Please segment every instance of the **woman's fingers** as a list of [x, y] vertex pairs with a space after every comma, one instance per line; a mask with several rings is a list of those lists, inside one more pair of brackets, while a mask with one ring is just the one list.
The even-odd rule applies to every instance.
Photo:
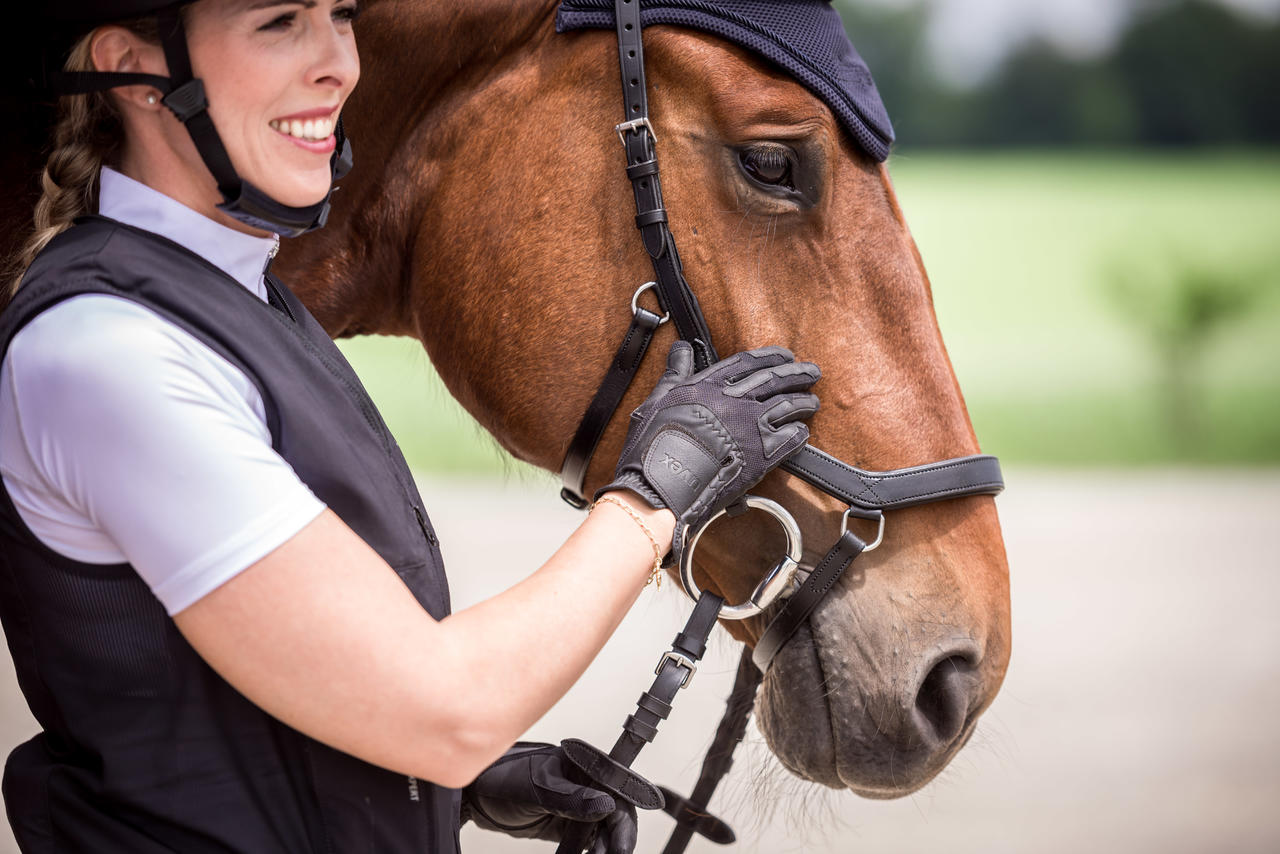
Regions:
[[808, 390], [821, 376], [821, 371], [815, 364], [808, 362], [792, 362], [756, 371], [726, 386], [725, 393], [733, 397], [749, 397], [759, 401], [775, 395]]
[[771, 346], [736, 353], [707, 368], [706, 377], [720, 379], [728, 383], [733, 383], [759, 370], [795, 362], [794, 354], [784, 347]]
[[607, 838], [607, 847], [600, 849], [600, 854], [633, 854], [638, 839], [638, 826], [636, 810], [631, 804], [620, 804], [619, 808], [606, 818], [597, 836], [597, 842]]
[[792, 422], [807, 420], [815, 414], [820, 407], [819, 398], [813, 393], [793, 393], [781, 397], [766, 410], [761, 418], [762, 424], [775, 429]]

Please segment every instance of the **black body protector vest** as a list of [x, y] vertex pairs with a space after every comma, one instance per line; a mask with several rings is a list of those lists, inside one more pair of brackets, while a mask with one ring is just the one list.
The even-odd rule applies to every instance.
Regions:
[[[6, 490], [0, 490], [0, 613], [23, 693], [44, 731], [12, 752], [5, 769], [3, 792], [10, 820], [24, 852], [92, 852], [100, 854], [313, 852], [317, 854], [456, 852], [459, 792], [380, 769], [308, 738], [261, 711], [216, 674], [191, 648], [131, 565], [85, 565], [48, 549], [24, 526]], [[16, 332], [45, 309], [76, 294], [101, 293], [127, 298], [167, 318], [240, 368], [261, 391], [273, 445], [314, 493], [385, 560], [433, 618], [446, 617], [450, 604], [439, 547], [404, 459], [354, 372], [314, 318], [288, 290], [269, 276], [270, 305], [203, 259], [164, 238], [105, 219], [91, 216], [55, 239], [33, 264], [19, 293], [0, 319], [0, 358]]]

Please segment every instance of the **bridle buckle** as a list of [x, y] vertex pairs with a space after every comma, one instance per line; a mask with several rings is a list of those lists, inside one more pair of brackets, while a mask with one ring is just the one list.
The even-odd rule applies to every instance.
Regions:
[[647, 131], [654, 147], [657, 145], [657, 136], [647, 116], [621, 123], [615, 126], [615, 130], [623, 147], [627, 146], [626, 134], [636, 132], [643, 128]]

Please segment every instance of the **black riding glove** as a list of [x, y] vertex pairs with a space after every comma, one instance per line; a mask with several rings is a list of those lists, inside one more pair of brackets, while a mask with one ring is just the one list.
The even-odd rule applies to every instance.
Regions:
[[463, 792], [463, 821], [470, 819], [483, 829], [496, 831], [515, 837], [559, 842], [570, 827], [578, 822], [595, 823], [594, 839], [589, 850], [592, 854], [632, 854], [637, 841], [637, 821], [635, 808], [590, 785], [585, 776], [566, 758], [560, 746], [520, 742], [478, 776]]
[[781, 347], [767, 347], [735, 354], [695, 374], [692, 347], [682, 340], [672, 345], [666, 371], [647, 400], [632, 415], [628, 434], [613, 481], [595, 494], [622, 488], [635, 492], [654, 508], [670, 508], [678, 519], [670, 559], [678, 561], [685, 533], [736, 500], [808, 440], [809, 430], [802, 420], [811, 417], [819, 408], [818, 398], [807, 390], [821, 377], [820, 369], [810, 362], [796, 362], [793, 353]]

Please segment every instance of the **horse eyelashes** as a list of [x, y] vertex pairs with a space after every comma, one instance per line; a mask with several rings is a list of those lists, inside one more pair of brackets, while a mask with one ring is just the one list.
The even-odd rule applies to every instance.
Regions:
[[750, 147], [740, 152], [739, 161], [745, 173], [757, 182], [767, 185], [794, 189], [792, 157], [784, 146], [770, 144]]

